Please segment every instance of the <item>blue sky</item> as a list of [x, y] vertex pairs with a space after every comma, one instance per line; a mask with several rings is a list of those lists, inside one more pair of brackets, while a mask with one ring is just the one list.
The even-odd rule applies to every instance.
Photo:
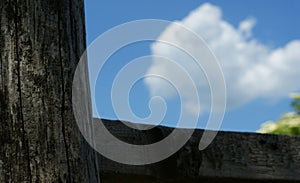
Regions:
[[[274, 1], [268, 0], [263, 1], [253, 0], [238, 1], [234, 0], [218, 1], [181, 1], [177, 0], [167, 1], [147, 1], [133, 0], [127, 1], [105, 0], [99, 1], [85, 0], [87, 35], [87, 44], [91, 44], [99, 35], [120, 24], [139, 19], [160, 19], [172, 21], [180, 21], [184, 23], [183, 19], [189, 20], [191, 26], [195, 26], [200, 34], [206, 35], [206, 27], [198, 21], [193, 21], [202, 16], [214, 17], [215, 14], [220, 13], [219, 17], [213, 18], [209, 28], [217, 30], [225, 35], [230, 36], [240, 33], [245, 40], [241, 42], [232, 42], [237, 44], [242, 43], [246, 45], [245, 50], [255, 49], [251, 53], [262, 55], [255, 57], [243, 52], [230, 54], [239, 56], [248, 62], [260, 62], [256, 64], [250, 64], [251, 69], [244, 68], [245, 73], [252, 77], [258, 76], [261, 86], [266, 86], [266, 90], [255, 90], [256, 86], [246, 78], [245, 83], [249, 82], [248, 87], [241, 87], [237, 95], [230, 93], [233, 97], [237, 96], [238, 105], [234, 107], [229, 107], [225, 114], [224, 120], [221, 129], [232, 131], [256, 131], [262, 122], [269, 120], [276, 120], [282, 113], [291, 111], [289, 93], [300, 89], [297, 77], [297, 65], [300, 61], [294, 50], [300, 50], [296, 41], [300, 39], [300, 24], [298, 20], [300, 16], [300, 1], [296, 0], [285, 1], [281, 0]], [[100, 117], [113, 119], [117, 118], [113, 111], [110, 99], [110, 90], [112, 81], [120, 69], [133, 60], [142, 56], [153, 54], [165, 54], [163, 49], [156, 52], [152, 42], [148, 41], [129, 45], [121, 49], [110, 57], [101, 74], [106, 77], [98, 77], [95, 96], [92, 96], [97, 104]], [[140, 80], [134, 85], [130, 94], [130, 104], [136, 115], [142, 118], [149, 116], [148, 103], [155, 87]], [[167, 99], [168, 110], [162, 124], [170, 126], [174, 126], [177, 119], [181, 103], [177, 96]], [[218, 34], [214, 35], [207, 35], [207, 42], [212, 44], [211, 48], [221, 55], [223, 49], [228, 47], [227, 43], [218, 40]], [[208, 114], [204, 112], [199, 122], [199, 127], [204, 127]], [[276, 61], [282, 64], [292, 71], [278, 69], [272, 60]], [[226, 73], [232, 73], [226, 70], [229, 55], [227, 59], [220, 56]], [[152, 68], [151, 62], [147, 62], [141, 69], [148, 70]], [[274, 71], [277, 75], [267, 77], [262, 73]], [[235, 86], [235, 80], [227, 79], [229, 85]], [[243, 78], [243, 74], [232, 74], [236, 77]], [[267, 53], [261, 51], [260, 47], [267, 49]], [[237, 68], [233, 64], [229, 64], [229, 68]], [[268, 86], [264, 83], [272, 83], [276, 81], [273, 85]], [[267, 70], [260, 74], [261, 68]], [[282, 91], [280, 85], [287, 89]], [[91, 73], [90, 77], [97, 77]], [[217, 42], [219, 46], [212, 45]], [[263, 63], [265, 57], [267, 63]], [[238, 102], [244, 99], [246, 102]], [[222, 28], [223, 23], [227, 25]], [[164, 67], [158, 64], [157, 67]], [[243, 21], [245, 26], [241, 26]], [[252, 45], [251, 41], [256, 41]], [[285, 59], [281, 60], [284, 55]]]

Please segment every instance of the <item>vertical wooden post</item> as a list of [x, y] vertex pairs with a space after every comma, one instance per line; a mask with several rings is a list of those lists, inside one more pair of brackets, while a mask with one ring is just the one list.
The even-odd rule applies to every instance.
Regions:
[[99, 182], [96, 154], [87, 144], [77, 128], [72, 109], [71, 95], [73, 75], [81, 55], [85, 49], [86, 44], [85, 39], [84, 7], [83, 0], [53, 0], [49, 1], [41, 0], [0, 0], [0, 7], [1, 18], [0, 51], [0, 130], [1, 134], [0, 141], [0, 182]]

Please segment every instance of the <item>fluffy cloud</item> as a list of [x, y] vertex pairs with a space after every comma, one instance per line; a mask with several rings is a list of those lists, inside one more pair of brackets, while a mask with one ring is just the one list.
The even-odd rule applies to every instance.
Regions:
[[[300, 89], [299, 81], [300, 75], [299, 69], [300, 67], [300, 40], [295, 40], [290, 42], [286, 45], [277, 49], [272, 49], [256, 40], [252, 35], [252, 29], [257, 21], [253, 18], [249, 18], [241, 22], [238, 28], [236, 28], [228, 22], [223, 19], [221, 9], [210, 4], [206, 3], [190, 13], [188, 16], [178, 23], [182, 24], [203, 38], [217, 58], [225, 76], [227, 91], [227, 108], [232, 108], [240, 106], [256, 98], [279, 98], [287, 95], [291, 92]], [[151, 48], [152, 53], [169, 59], [184, 67], [193, 79], [200, 95], [201, 110], [208, 110], [210, 107], [210, 88], [207, 82], [205, 74], [194, 64], [191, 58], [178, 48], [161, 42], [154, 42]], [[155, 58], [148, 71], [149, 74], [162, 74], [171, 80], [174, 85], [181, 91], [182, 103], [188, 111], [198, 110], [198, 105], [190, 95], [191, 88], [181, 72], [174, 66], [165, 62], [160, 58]], [[185, 31], [183, 31], [174, 24], [172, 24], [160, 35], [159, 39], [174, 42], [179, 46], [191, 49], [195, 52], [201, 54], [201, 46], [197, 45], [193, 40], [193, 36]], [[176, 96], [175, 90], [162, 79], [146, 78], [145, 82], [149, 88], [152, 95], [162, 95], [168, 98]], [[206, 60], [205, 55], [202, 60]]]

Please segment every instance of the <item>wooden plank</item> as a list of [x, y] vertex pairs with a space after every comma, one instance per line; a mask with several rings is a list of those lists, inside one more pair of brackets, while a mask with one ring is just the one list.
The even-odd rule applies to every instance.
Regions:
[[[202, 135], [203, 131], [198, 129], [194, 133], [192, 137], [180, 151], [163, 161], [151, 165], [137, 166], [126, 165], [117, 163], [100, 156], [100, 168], [102, 173], [118, 172], [114, 175], [124, 176], [123, 179], [128, 175], [143, 175], [167, 180], [171, 179], [175, 180], [183, 178], [186, 180], [199, 179], [207, 177], [213, 177], [213, 179], [223, 180], [227, 179], [240, 180], [236, 182], [243, 180], [268, 181], [300, 181], [300, 136], [270, 135], [251, 133], [223, 132], [219, 132], [217, 136], [211, 145], [203, 151], [198, 151], [198, 144]], [[142, 131], [134, 130], [117, 121], [104, 120], [104, 124], [110, 132], [120, 139], [129, 143], [138, 144], [148, 144], [163, 138], [171, 132], [172, 128], [162, 127], [156, 127], [149, 131]], [[95, 124], [99, 122], [99, 119], [94, 119]]]

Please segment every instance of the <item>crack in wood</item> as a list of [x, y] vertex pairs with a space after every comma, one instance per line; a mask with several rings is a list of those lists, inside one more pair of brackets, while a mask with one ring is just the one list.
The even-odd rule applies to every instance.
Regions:
[[58, 13], [57, 15], [58, 21], [57, 19], [58, 24], [59, 36], [58, 34], [59, 54], [59, 59], [61, 66], [60, 64], [61, 80], [61, 115], [62, 131], [65, 149], [66, 155], [68, 173], [66, 182], [72, 182], [71, 175], [71, 170], [69, 156], [69, 152], [66, 134], [66, 130], [65, 123], [66, 123], [64, 115], [65, 115], [65, 92], [64, 69], [64, 65], [62, 57], [62, 46], [61, 25], [61, 20], [60, 22], [61, 16], [61, 9], [59, 1], [58, 1], [57, 5], [58, 9]]
[[17, 64], [17, 85], [19, 96], [19, 104], [20, 118], [22, 125], [22, 140], [26, 147], [25, 148], [25, 156], [27, 156], [27, 167], [29, 176], [29, 181], [32, 182], [32, 180], [31, 169], [30, 164], [29, 145], [27, 133], [26, 131], [24, 118], [23, 111], [22, 91], [21, 80], [21, 64], [19, 50], [19, 42], [18, 29], [19, 31], [18, 23], [19, 19], [18, 4], [18, 0], [16, 0], [14, 1], [15, 5], [15, 11], [14, 22], [15, 28], [14, 26], [15, 32], [15, 48]]

